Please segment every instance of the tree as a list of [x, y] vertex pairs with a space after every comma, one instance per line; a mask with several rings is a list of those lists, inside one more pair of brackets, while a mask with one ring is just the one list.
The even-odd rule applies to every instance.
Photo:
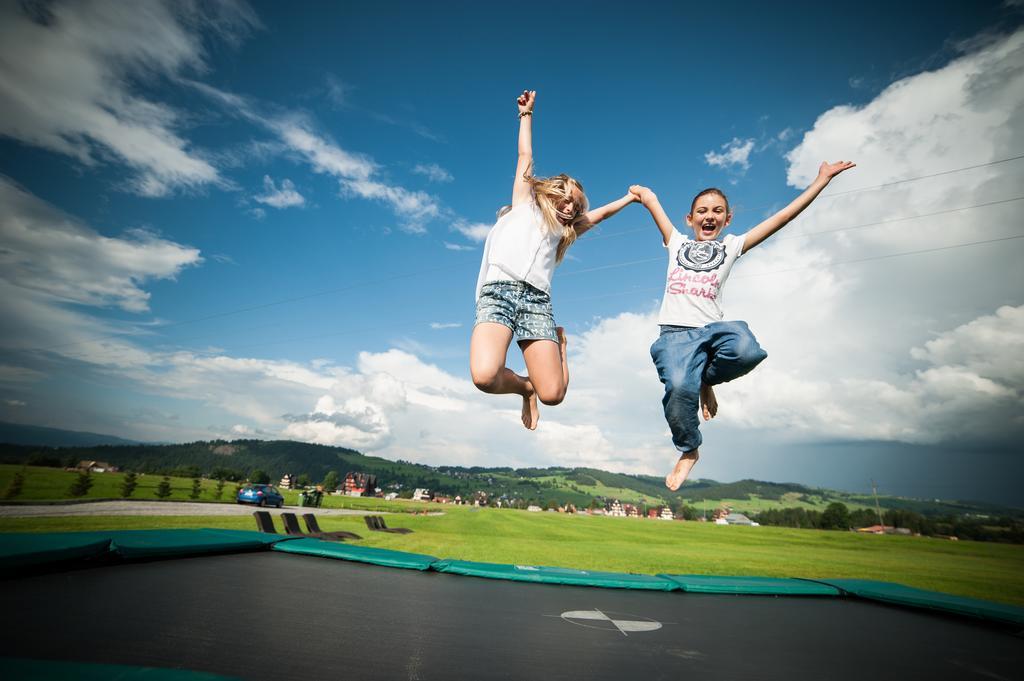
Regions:
[[137, 479], [137, 474], [131, 471], [126, 473], [123, 479], [121, 487], [121, 496], [124, 498], [129, 498], [134, 492], [138, 484]]
[[190, 499], [196, 500], [200, 497], [201, 493], [201, 483], [199, 477], [192, 478], [192, 485], [190, 495]]
[[321, 484], [325, 490], [332, 491], [338, 488], [340, 483], [340, 476], [337, 471], [331, 470], [325, 476]]
[[81, 497], [86, 495], [93, 484], [90, 471], [80, 471], [77, 477], [68, 490], [68, 495], [75, 497]]
[[45, 454], [41, 452], [35, 452], [28, 457], [27, 462], [28, 465], [37, 466], [59, 468], [63, 466], [62, 462], [58, 457]]
[[270, 483], [270, 475], [261, 469], [255, 469], [250, 472], [249, 478], [252, 483], [259, 484], [265, 484]]
[[240, 470], [217, 466], [210, 472], [210, 477], [214, 479], [230, 481], [236, 482], [242, 480], [245, 476]]
[[820, 516], [821, 529], [840, 529], [844, 530], [849, 529], [850, 524], [849, 511], [845, 504], [838, 502], [832, 502]]
[[311, 479], [309, 475], [304, 473], [297, 476], [296, 484], [299, 488], [303, 488], [311, 485], [312, 483]]
[[24, 473], [20, 471], [15, 473], [4, 494], [4, 499], [12, 499], [20, 495], [22, 491], [24, 480]]
[[223, 490], [225, 485], [225, 481], [222, 477], [222, 479], [218, 479], [217, 483], [214, 489], [214, 498], [219, 500], [222, 496]]
[[154, 492], [156, 496], [161, 499], [167, 499], [172, 493], [169, 476], [164, 476]]

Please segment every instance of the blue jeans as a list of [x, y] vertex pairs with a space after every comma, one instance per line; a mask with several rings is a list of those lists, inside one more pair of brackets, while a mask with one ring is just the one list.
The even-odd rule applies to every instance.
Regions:
[[695, 328], [662, 325], [660, 336], [651, 347], [651, 355], [665, 389], [663, 400], [664, 413], [672, 434], [673, 443], [680, 452], [687, 452], [697, 449], [702, 441], [699, 425], [699, 392], [702, 384], [715, 385], [733, 380], [749, 372], [767, 357], [744, 321], [722, 321]]

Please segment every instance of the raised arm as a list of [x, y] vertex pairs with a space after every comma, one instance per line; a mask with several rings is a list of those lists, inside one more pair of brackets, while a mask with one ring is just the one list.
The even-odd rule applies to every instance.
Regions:
[[820, 193], [836, 175], [850, 168], [855, 167], [854, 163], [847, 161], [838, 161], [834, 163], [823, 162], [819, 169], [818, 175], [809, 187], [787, 206], [746, 233], [743, 248], [745, 252], [758, 245], [790, 222], [815, 200]]
[[646, 187], [639, 185], [632, 185], [628, 189], [650, 212], [663, 237], [663, 244], [667, 246], [675, 230], [675, 227], [665, 212], [653, 191]]
[[586, 219], [577, 224], [575, 228], [578, 237], [602, 221], [616, 214], [626, 206], [639, 200], [637, 196], [631, 192], [627, 192], [624, 196], [600, 207], [591, 210], [586, 213]]
[[532, 122], [536, 91], [524, 91], [517, 99], [519, 114], [518, 158], [513, 188], [512, 201], [513, 206], [532, 199], [531, 185], [524, 179], [527, 175], [532, 174], [533, 163], [532, 140]]

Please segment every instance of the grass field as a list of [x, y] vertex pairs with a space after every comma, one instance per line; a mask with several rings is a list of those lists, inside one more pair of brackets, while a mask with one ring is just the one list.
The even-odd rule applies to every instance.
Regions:
[[[396, 501], [388, 504], [393, 510], [444, 510], [443, 516], [408, 515], [389, 517], [389, 526], [404, 526], [416, 531], [408, 536], [368, 532], [360, 517], [320, 517], [323, 530], [352, 530], [364, 536], [357, 544], [475, 561], [543, 565], [646, 574], [667, 573], [823, 578], [865, 578], [897, 582], [921, 588], [1024, 606], [1024, 546], [895, 536], [868, 536], [851, 533], [764, 527], [720, 526], [707, 523], [666, 521], [459, 507]], [[0, 518], [0, 532], [33, 532], [174, 527], [215, 527], [255, 529], [251, 516], [193, 517], [114, 517]], [[347, 499], [348, 504], [377, 511], [378, 499]]]
[[[0, 464], [0, 501], [16, 473], [21, 472], [24, 477], [23, 489], [19, 495], [8, 501], [18, 503], [69, 500], [68, 489], [78, 476], [76, 472], [53, 468]], [[357, 498], [338, 496], [325, 496], [323, 500], [323, 507], [400, 512], [412, 510], [410, 506], [375, 498]], [[121, 487], [124, 477], [121, 473], [92, 474], [93, 484], [88, 493], [81, 498], [86, 500], [111, 499], [121, 499]], [[234, 503], [236, 483], [226, 482], [219, 500], [215, 495], [216, 481], [200, 479], [201, 491], [197, 501], [229, 503]], [[137, 487], [129, 499], [139, 501], [158, 501], [155, 492], [163, 477], [159, 475], [139, 475]], [[191, 501], [192, 479], [170, 477], [171, 493], [167, 500], [174, 501]], [[287, 505], [297, 505], [299, 492], [282, 489]]]

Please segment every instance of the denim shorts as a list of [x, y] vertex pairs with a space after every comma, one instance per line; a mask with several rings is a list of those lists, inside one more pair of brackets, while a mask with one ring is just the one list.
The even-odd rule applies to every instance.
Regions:
[[484, 284], [477, 302], [475, 324], [490, 322], [502, 324], [512, 330], [520, 341], [545, 339], [558, 342], [549, 294], [521, 281], [493, 281]]

